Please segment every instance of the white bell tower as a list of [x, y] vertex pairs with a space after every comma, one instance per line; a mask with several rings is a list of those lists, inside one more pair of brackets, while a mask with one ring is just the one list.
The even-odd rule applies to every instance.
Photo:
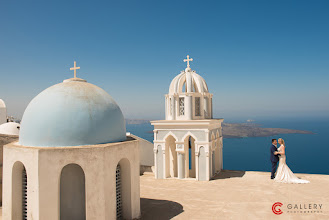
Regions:
[[187, 178], [194, 178], [198, 180], [210, 180], [214, 175], [222, 170], [223, 164], [222, 146], [223, 146], [221, 122], [222, 123], [224, 119], [213, 119], [212, 102], [212, 95], [208, 90], [207, 84], [203, 78], [190, 68], [190, 62], [194, 60], [187, 55], [187, 59], [183, 60], [187, 63], [187, 68], [175, 77], [170, 84], [169, 91], [165, 96], [165, 120], [152, 121], [151, 123], [154, 127], [154, 141], [155, 175], [157, 179], [172, 178], [176, 178], [180, 179]]

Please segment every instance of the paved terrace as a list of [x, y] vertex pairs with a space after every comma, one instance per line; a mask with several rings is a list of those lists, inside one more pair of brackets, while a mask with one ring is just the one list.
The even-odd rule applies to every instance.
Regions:
[[[141, 176], [141, 201], [142, 219], [245, 219], [299, 219], [329, 219], [329, 175], [301, 174], [296, 174], [299, 178], [310, 180], [310, 184], [292, 184], [276, 183], [270, 179], [270, 173], [265, 172], [243, 171], [234, 171], [224, 170], [211, 181], [207, 182], [200, 182], [193, 180], [180, 180], [176, 179], [156, 180], [151, 172]], [[276, 202], [280, 202], [284, 205], [280, 209], [284, 212], [280, 215], [275, 215], [272, 211], [272, 205]], [[287, 204], [292, 204], [308, 208], [308, 209], [291, 209], [294, 213], [288, 213]], [[319, 204], [322, 204], [322, 209], [319, 209]], [[316, 203], [317, 210], [313, 208]], [[310, 203], [313, 209], [309, 209]]]

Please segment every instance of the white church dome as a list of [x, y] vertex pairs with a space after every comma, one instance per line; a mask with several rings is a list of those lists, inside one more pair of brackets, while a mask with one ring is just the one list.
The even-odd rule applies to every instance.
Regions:
[[190, 68], [189, 62], [194, 60], [187, 55], [187, 59], [182, 60], [187, 63], [187, 68], [175, 77], [172, 81], [169, 87], [169, 91], [165, 98], [165, 108], [166, 120], [191, 120], [212, 119], [212, 94], [209, 93], [207, 84], [203, 77], [202, 77]]
[[11, 135], [19, 135], [20, 124], [18, 123], [13, 122], [9, 122], [7, 123], [1, 124], [0, 127], [0, 134]]
[[169, 89], [169, 95], [179, 94], [181, 93], [190, 92], [194, 92], [203, 93], [208, 92], [208, 87], [204, 79], [198, 74], [194, 71], [193, 72], [190, 68], [186, 68], [186, 70], [181, 72], [181, 73], [174, 78], [171, 83]]
[[96, 86], [78, 78], [73, 78], [50, 87], [43, 91], [30, 102], [24, 113], [21, 124], [19, 143], [25, 146], [41, 146], [45, 147], [68, 146], [93, 145], [127, 140], [126, 139], [126, 131], [124, 117], [118, 105], [108, 93], [102, 89]]

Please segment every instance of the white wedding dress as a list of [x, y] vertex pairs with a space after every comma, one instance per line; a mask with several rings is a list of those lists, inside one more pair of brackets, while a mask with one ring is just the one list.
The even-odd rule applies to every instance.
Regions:
[[[279, 154], [279, 163], [275, 176], [274, 180], [275, 182], [290, 183], [309, 183], [309, 181], [307, 180], [300, 179], [294, 175], [294, 174], [287, 165], [286, 162], [286, 157], [285, 153], [284, 155]], [[280, 153], [281, 152], [281, 149], [282, 145], [277, 149]]]

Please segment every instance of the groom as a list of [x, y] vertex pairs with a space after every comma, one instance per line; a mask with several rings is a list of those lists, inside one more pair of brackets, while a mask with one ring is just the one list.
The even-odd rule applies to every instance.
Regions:
[[277, 166], [277, 164], [279, 160], [279, 158], [277, 154], [277, 141], [276, 139], [272, 139], [272, 145], [270, 149], [270, 159], [272, 164], [271, 179], [272, 179], [276, 178], [274, 176]]

